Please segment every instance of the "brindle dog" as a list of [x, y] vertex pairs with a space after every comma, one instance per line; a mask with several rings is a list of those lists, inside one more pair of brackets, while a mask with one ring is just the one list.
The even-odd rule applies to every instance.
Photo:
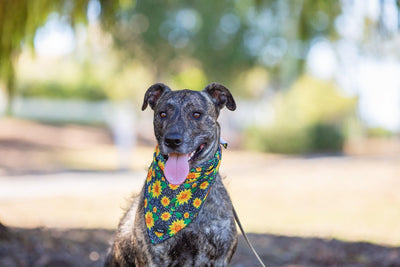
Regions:
[[[149, 239], [146, 228], [144, 212], [144, 188], [121, 220], [114, 243], [107, 257], [105, 266], [227, 266], [237, 247], [237, 232], [234, 219], [232, 203], [218, 173], [216, 179], [204, 204], [197, 217], [185, 228], [172, 237], [158, 244], [152, 244]], [[202, 91], [183, 90], [173, 91], [167, 86], [160, 82], [151, 86], [145, 94], [142, 110], [145, 110], [148, 105], [154, 110], [154, 131], [161, 153], [166, 156], [171, 153], [193, 153], [189, 162], [190, 168], [197, 166], [213, 158], [220, 144], [220, 127], [217, 120], [221, 108], [225, 106], [232, 111], [236, 109], [236, 104], [229, 90], [221, 84], [215, 83], [210, 84]]]

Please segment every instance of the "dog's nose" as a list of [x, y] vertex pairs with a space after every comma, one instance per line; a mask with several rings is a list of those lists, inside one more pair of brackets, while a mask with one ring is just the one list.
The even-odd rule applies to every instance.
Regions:
[[164, 139], [164, 144], [168, 147], [173, 149], [179, 147], [182, 143], [182, 135], [178, 133], [170, 133], [172, 134], [167, 134]]

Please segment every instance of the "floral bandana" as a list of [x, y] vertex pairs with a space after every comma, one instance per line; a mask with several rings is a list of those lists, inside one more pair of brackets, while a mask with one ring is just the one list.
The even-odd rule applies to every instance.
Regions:
[[201, 208], [215, 180], [220, 165], [221, 157], [221, 149], [219, 147], [213, 159], [210, 160], [195, 168], [192, 168], [185, 181], [179, 185], [170, 184], [166, 179], [164, 175], [164, 167], [166, 161], [161, 154], [157, 145], [153, 158], [153, 161], [149, 168], [145, 186], [144, 207], [145, 220], [148, 233], [150, 239], [153, 244], [158, 244], [173, 236], [188, 225], [194, 220]]

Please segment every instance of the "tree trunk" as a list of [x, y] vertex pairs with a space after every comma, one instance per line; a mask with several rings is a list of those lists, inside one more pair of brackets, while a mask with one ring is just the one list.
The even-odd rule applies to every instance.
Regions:
[[16, 91], [15, 84], [16, 86], [15, 79], [15, 74], [14, 67], [12, 63], [10, 63], [10, 65], [7, 76], [6, 89], [7, 94], [6, 113], [7, 116], [12, 116], [13, 112], [13, 102], [15, 95], [15, 89]]

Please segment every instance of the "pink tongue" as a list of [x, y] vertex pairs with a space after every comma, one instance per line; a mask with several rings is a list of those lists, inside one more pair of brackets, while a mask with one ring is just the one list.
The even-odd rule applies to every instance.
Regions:
[[189, 158], [189, 154], [184, 154], [170, 153], [167, 161], [165, 164], [164, 172], [165, 176], [169, 183], [173, 184], [174, 185], [179, 185], [183, 183], [189, 173], [189, 164], [188, 162]]

